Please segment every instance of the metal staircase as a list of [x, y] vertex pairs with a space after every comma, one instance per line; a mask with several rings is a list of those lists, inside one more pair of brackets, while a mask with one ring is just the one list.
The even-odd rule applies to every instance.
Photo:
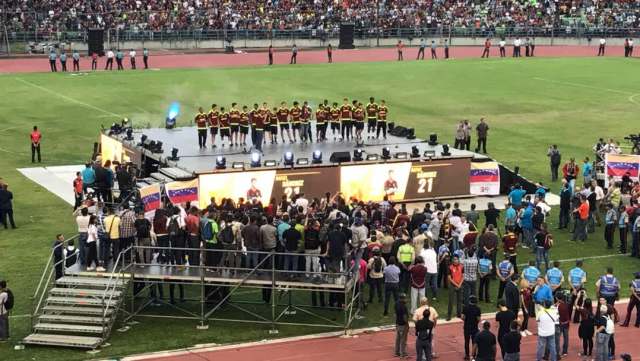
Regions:
[[51, 279], [58, 261], [50, 268], [53, 258], [50, 259], [33, 298], [36, 303], [32, 316], [32, 333], [23, 339], [23, 344], [70, 347], [75, 348], [95, 349], [103, 344], [107, 339], [116, 320], [129, 286], [129, 276], [124, 271], [129, 267], [123, 265], [124, 258], [122, 253], [113, 265], [113, 272], [99, 273], [65, 269], [64, 276], [56, 280]]

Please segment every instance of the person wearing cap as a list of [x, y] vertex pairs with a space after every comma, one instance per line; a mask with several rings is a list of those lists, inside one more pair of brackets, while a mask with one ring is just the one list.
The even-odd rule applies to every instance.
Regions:
[[402, 293], [399, 295], [399, 299], [396, 303], [395, 308], [395, 313], [396, 317], [395, 321], [396, 329], [395, 346], [395, 350], [394, 355], [398, 357], [407, 357], [407, 339], [408, 335], [409, 327], [408, 319], [409, 315], [406, 304], [407, 299], [406, 294]]
[[635, 327], [640, 327], [640, 272], [634, 272], [634, 279], [629, 283], [630, 289], [630, 299], [627, 307], [627, 311], [626, 316], [624, 320], [620, 325], [624, 327], [628, 327], [630, 322], [631, 315], [634, 308], [636, 308], [636, 316]]
[[473, 294], [470, 298], [468, 305], [464, 306], [461, 317], [463, 321], [464, 350], [465, 352], [465, 360], [469, 359], [470, 352], [469, 345], [470, 341], [473, 345], [475, 342], [475, 338], [479, 331], [478, 326], [481, 316], [481, 311], [477, 304], [477, 299]]
[[378, 303], [382, 304], [383, 300], [382, 296], [384, 280], [384, 270], [387, 265], [383, 257], [382, 259], [380, 248], [375, 246], [373, 249], [373, 257], [370, 258], [367, 264], [368, 275], [369, 283], [369, 298], [368, 303], [373, 303], [374, 294], [377, 294], [378, 299]]
[[427, 232], [429, 228], [428, 225], [424, 223], [420, 225], [419, 229], [419, 233], [414, 237], [413, 238], [413, 243], [415, 250], [416, 255], [419, 255], [424, 248], [426, 240], [428, 239]]

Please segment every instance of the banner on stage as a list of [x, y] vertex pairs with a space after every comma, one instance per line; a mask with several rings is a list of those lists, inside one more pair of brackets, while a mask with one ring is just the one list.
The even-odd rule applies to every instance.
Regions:
[[618, 154], [605, 154], [605, 165], [606, 171], [605, 184], [608, 188], [609, 179], [611, 176], [614, 181], [620, 181], [627, 173], [631, 179], [636, 181], [639, 179], [640, 167], [640, 155]]
[[172, 204], [178, 204], [193, 201], [198, 201], [198, 178], [188, 181], [176, 181], [165, 184], [165, 191], [168, 198]]
[[142, 188], [140, 188], [140, 193], [142, 202], [144, 206], [144, 211], [149, 212], [154, 210], [160, 208], [161, 202], [161, 193], [160, 184], [156, 183]]
[[470, 186], [470, 193], [474, 195], [499, 195], [500, 189], [500, 174], [499, 167], [497, 162], [471, 162], [469, 182]]

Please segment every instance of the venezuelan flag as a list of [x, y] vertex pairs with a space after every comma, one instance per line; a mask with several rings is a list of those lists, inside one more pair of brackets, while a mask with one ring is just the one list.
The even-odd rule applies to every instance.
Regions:
[[499, 168], [497, 162], [472, 162], [470, 170], [470, 183], [489, 182], [499, 182]]
[[145, 213], [159, 208], [161, 203], [161, 195], [160, 184], [156, 183], [146, 187], [141, 188], [140, 191], [141, 199], [144, 206]]
[[606, 154], [606, 167], [608, 176], [620, 177], [624, 176], [628, 172], [632, 178], [636, 178], [639, 176], [640, 164], [640, 156], [636, 155], [626, 155]]
[[173, 204], [177, 204], [186, 202], [191, 201], [198, 201], [198, 179], [194, 179], [189, 181], [178, 181], [172, 182], [165, 184], [165, 190], [168, 198]]

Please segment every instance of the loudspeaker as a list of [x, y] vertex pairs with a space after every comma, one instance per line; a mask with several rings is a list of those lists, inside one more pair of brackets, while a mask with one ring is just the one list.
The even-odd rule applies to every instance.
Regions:
[[354, 31], [355, 25], [352, 23], [343, 23], [340, 25], [339, 44], [339, 49], [354, 49]]
[[94, 53], [96, 53], [100, 56], [104, 56], [104, 31], [101, 29], [90, 29], [88, 32], [88, 55], [90, 56]]
[[344, 152], [336, 152], [332, 153], [330, 157], [330, 161], [333, 163], [337, 163], [350, 162], [351, 160], [351, 156], [350, 152], [346, 152], [342, 151]]
[[416, 139], [415, 132], [414, 128], [408, 128], [406, 132], [406, 138], [410, 140]]
[[406, 137], [408, 134], [408, 129], [402, 126], [396, 126], [388, 132], [390, 133], [388, 134], [399, 137]]

